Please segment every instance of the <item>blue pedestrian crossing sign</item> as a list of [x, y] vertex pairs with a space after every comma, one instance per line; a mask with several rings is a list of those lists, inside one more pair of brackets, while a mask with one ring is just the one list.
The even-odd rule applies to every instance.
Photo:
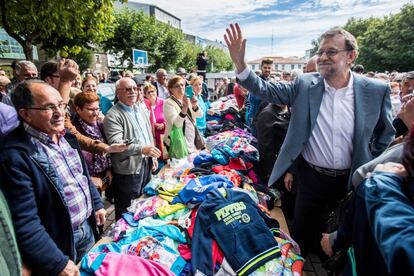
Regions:
[[148, 66], [148, 56], [147, 51], [140, 50], [136, 49], [131, 49], [134, 51], [132, 52], [133, 58], [133, 66], [137, 66], [140, 67], [144, 66]]

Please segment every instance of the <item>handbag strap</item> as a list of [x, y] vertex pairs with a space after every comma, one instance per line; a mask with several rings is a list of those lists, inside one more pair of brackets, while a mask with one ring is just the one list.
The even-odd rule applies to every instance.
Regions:
[[[183, 107], [182, 103], [176, 98], [172, 95], [170, 96], [173, 101], [182, 109]], [[194, 122], [190, 109], [188, 108], [187, 112], [187, 116], [188, 116], [190, 120], [193, 124], [194, 126]]]
[[[189, 117], [190, 121], [192, 124], [194, 128], [195, 135], [195, 139], [197, 139], [197, 136], [201, 136], [200, 135], [199, 131], [196, 125], [194, 120], [193, 119], [190, 109], [188, 109], [187, 112], [187, 116]], [[172, 95], [171, 94], [171, 98], [181, 109], [183, 106], [179, 100], [177, 99]], [[183, 133], [185, 136], [185, 121], [184, 119], [183, 126]]]

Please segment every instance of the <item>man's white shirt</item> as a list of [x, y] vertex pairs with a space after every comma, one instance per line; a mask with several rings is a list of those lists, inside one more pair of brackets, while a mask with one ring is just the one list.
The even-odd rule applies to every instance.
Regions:
[[[354, 78], [351, 72], [350, 77], [347, 87], [336, 89], [332, 87], [324, 80], [325, 89], [314, 129], [312, 131], [311, 135], [302, 152], [302, 155], [306, 161], [314, 165], [326, 168], [337, 169], [350, 169], [353, 146], [353, 142], [355, 119], [355, 101], [353, 85]], [[236, 73], [238, 78], [243, 81], [247, 79], [250, 73], [250, 70], [247, 66], [242, 72]]]

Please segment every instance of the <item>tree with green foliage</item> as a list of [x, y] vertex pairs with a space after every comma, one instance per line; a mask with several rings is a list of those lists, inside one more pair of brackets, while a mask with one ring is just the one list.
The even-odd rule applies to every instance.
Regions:
[[184, 36], [181, 30], [172, 27], [164, 23], [157, 21], [154, 17], [145, 15], [143, 12], [138, 12], [125, 8], [119, 11], [116, 11], [115, 16], [116, 19], [114, 24], [113, 35], [112, 37], [103, 42], [103, 48], [111, 53], [122, 53], [121, 57], [121, 62], [128, 60], [130, 61], [132, 56], [132, 49], [144, 50], [148, 52], [149, 63], [151, 64], [150, 71], [161, 67], [170, 70], [175, 69], [177, 64], [182, 60], [185, 51]]
[[[115, 53], [118, 54], [122, 64], [125, 60], [131, 60], [133, 48], [138, 48], [136, 44], [138, 40], [144, 41], [151, 37], [151, 33], [154, 27], [150, 23], [145, 20], [143, 13], [134, 12], [127, 9], [123, 9], [122, 11], [115, 11], [115, 20], [113, 23], [113, 35], [102, 43], [103, 49], [113, 54]], [[142, 27], [142, 31], [138, 33], [138, 38], [136, 35], [136, 30], [140, 29]]]
[[314, 56], [317, 52], [318, 51], [321, 40], [321, 36], [319, 36], [318, 39], [312, 39], [311, 43], [312, 45], [312, 47], [310, 51], [310, 57]]
[[80, 72], [82, 72], [91, 67], [93, 59], [94, 59], [94, 54], [93, 50], [85, 47], [81, 47], [77, 46], [79, 47], [63, 47], [63, 48], [60, 52], [60, 56], [63, 58], [68, 58], [73, 60], [78, 64]]
[[[168, 71], [175, 71], [178, 67], [182, 67], [190, 71], [194, 68], [197, 55], [203, 48], [185, 41], [185, 37], [181, 30], [158, 21], [153, 17], [146, 14], [125, 8], [115, 12], [115, 22], [113, 25], [113, 36], [103, 42], [103, 49], [112, 54], [121, 54], [120, 58], [122, 63], [127, 60], [131, 60], [133, 48], [147, 51], [150, 65], [149, 71], [154, 71], [160, 68], [164, 68]], [[210, 60], [210, 64], [214, 64], [214, 72], [228, 70], [232, 70], [232, 63], [229, 55], [220, 49], [211, 46], [206, 49]]]
[[413, 4], [406, 4], [398, 13], [380, 18], [357, 19], [353, 18], [349, 19], [344, 28], [353, 34], [357, 38], [360, 50], [359, 56], [356, 62], [364, 65], [367, 70], [372, 71], [390, 71], [394, 70], [403, 71], [411, 71], [414, 63], [414, 50], [412, 46], [414, 43], [414, 8]]
[[[343, 28], [351, 33], [356, 37], [359, 47], [359, 55], [356, 62], [364, 65], [365, 69], [369, 71], [388, 71], [397, 70], [402, 72], [412, 70], [414, 62], [414, 4], [406, 4], [399, 12], [382, 18], [378, 18], [372, 17], [365, 19], [350, 18]], [[315, 54], [321, 38], [317, 39], [312, 41], [313, 49], [310, 51]]]
[[1, 25], [9, 35], [15, 39], [21, 44], [27, 60], [33, 61], [33, 45], [40, 45], [44, 48], [57, 51], [61, 49], [65, 46], [81, 46], [88, 47], [88, 45], [98, 43], [102, 40], [106, 40], [110, 33], [110, 28], [113, 21], [113, 2], [116, 0], [81, 0], [59, 1], [24, 0], [16, 1], [0, 0], [0, 7]]
[[198, 45], [196, 45], [190, 42], [186, 41], [184, 44], [184, 55], [180, 62], [177, 65], [177, 67], [181, 67], [186, 69], [187, 71], [191, 71], [192, 69], [196, 67], [196, 61], [198, 54], [202, 51], [202, 47]]
[[360, 44], [360, 56], [357, 61], [363, 64], [368, 70], [375, 71], [390, 71], [394, 70], [403, 71], [409, 71], [413, 69], [414, 59], [414, 5], [408, 4], [403, 7], [399, 13], [385, 17], [381, 20], [376, 21], [370, 24], [365, 32], [360, 36], [358, 40]]
[[158, 50], [159, 55], [151, 55], [152, 63], [151, 70], [157, 70], [157, 68], [164, 68], [168, 70], [172, 70], [176, 69], [179, 62], [183, 59], [185, 52], [185, 39], [184, 35], [181, 30], [172, 27], [164, 23], [160, 23], [161, 35], [159, 36], [159, 40], [156, 47]]
[[213, 46], [207, 46], [205, 50], [209, 59], [210, 68], [208, 68], [207, 72], [212, 72], [229, 71], [233, 69], [233, 63], [228, 53], [227, 53], [221, 49]]
[[381, 19], [373, 17], [367, 18], [368, 19], [357, 18], [351, 17], [347, 22], [343, 28], [349, 32], [354, 35], [355, 39], [356, 38], [363, 36], [371, 24], [375, 24], [380, 23]]

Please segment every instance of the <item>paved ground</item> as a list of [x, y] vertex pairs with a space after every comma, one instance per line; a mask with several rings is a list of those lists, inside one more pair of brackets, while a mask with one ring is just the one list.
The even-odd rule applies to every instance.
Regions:
[[[310, 252], [306, 258], [305, 257], [306, 260], [304, 266], [304, 276], [328, 276], [327, 272], [325, 270], [322, 266], [322, 264], [320, 258], [315, 254], [311, 253]], [[288, 219], [287, 224], [291, 226], [292, 221]]]
[[[319, 257], [313, 254], [310, 254], [306, 259], [306, 261], [304, 267], [304, 276], [326, 276], [328, 275], [324, 269], [322, 267]], [[107, 211], [107, 220], [104, 226], [104, 236], [110, 231], [111, 227], [115, 222], [115, 218], [114, 205], [105, 200], [105, 207]]]
[[328, 275], [322, 266], [321, 262], [318, 256], [317, 256], [313, 254], [309, 254], [306, 260], [304, 268], [304, 275], [307, 276], [326, 276]]
[[105, 224], [104, 225], [104, 236], [107, 235], [110, 229], [112, 224], [115, 223], [115, 216], [114, 205], [112, 204], [106, 200], [104, 200], [104, 205], [107, 212], [107, 219]]

